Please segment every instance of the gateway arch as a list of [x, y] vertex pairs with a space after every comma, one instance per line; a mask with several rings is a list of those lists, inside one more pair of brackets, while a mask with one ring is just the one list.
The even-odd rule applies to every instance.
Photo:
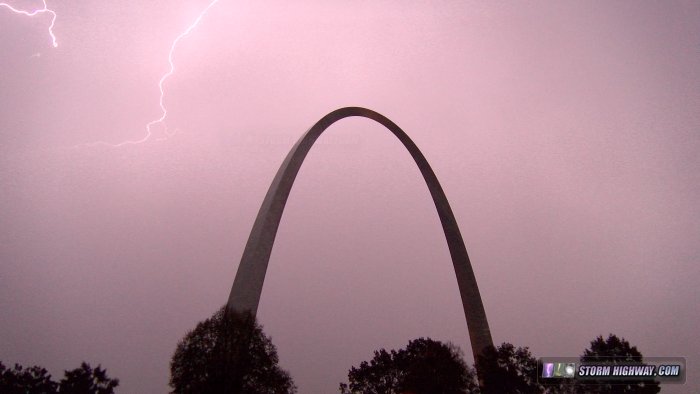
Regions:
[[346, 117], [362, 117], [374, 120], [388, 129], [398, 138], [414, 159], [427, 185], [437, 210], [443, 229], [453, 264], [468, 328], [474, 360], [487, 347], [493, 346], [492, 340], [485, 312], [472, 266], [453, 212], [435, 174], [419, 149], [401, 128], [384, 116], [374, 111], [359, 107], [345, 107], [331, 112], [322, 118], [307, 131], [292, 148], [277, 172], [263, 201], [246, 244], [228, 300], [227, 309], [231, 311], [256, 313], [259, 303], [270, 256], [285, 205], [298, 172], [307, 154], [320, 135], [332, 124]]

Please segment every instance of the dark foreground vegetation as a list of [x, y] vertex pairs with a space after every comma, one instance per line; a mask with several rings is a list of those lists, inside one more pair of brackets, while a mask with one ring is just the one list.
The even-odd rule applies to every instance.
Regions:
[[[461, 351], [457, 346], [427, 338], [410, 340], [405, 348], [397, 350], [376, 349], [372, 359], [350, 369], [347, 382], [341, 383], [339, 389], [342, 394], [592, 394], [653, 394], [661, 391], [657, 382], [628, 382], [613, 385], [597, 382], [584, 385], [573, 383], [573, 379], [562, 379], [558, 382], [544, 386], [538, 378], [542, 373], [542, 365], [531, 353], [527, 347], [519, 347], [506, 343], [486, 350], [476, 363], [478, 370], [465, 362]], [[296, 388], [290, 375], [278, 365], [279, 361], [275, 347], [252, 315], [228, 313], [223, 308], [209, 319], [199, 323], [178, 345], [171, 363], [171, 386], [175, 394], [194, 393], [277, 394], [296, 393]], [[610, 334], [606, 340], [601, 335], [590, 343], [590, 348], [584, 350], [581, 356], [589, 360], [605, 357], [607, 362], [643, 361], [641, 353], [622, 338]]]
[[[339, 385], [340, 394], [654, 394], [660, 392], [659, 384], [652, 381], [628, 381], [611, 384], [607, 382], [589, 382], [585, 385], [574, 379], [549, 380], [555, 384], [542, 385], [542, 365], [526, 347], [517, 347], [508, 343], [487, 349], [476, 362], [476, 368], [465, 363], [461, 350], [457, 346], [427, 338], [419, 338], [409, 341], [407, 347], [396, 350], [375, 350], [371, 359], [351, 368], [348, 373], [348, 381]], [[178, 343], [170, 364], [171, 373], [170, 385], [174, 394], [291, 394], [298, 392], [289, 373], [280, 367], [276, 348], [251, 314], [227, 313], [223, 307], [210, 318], [201, 322]], [[36, 366], [25, 368], [19, 365], [9, 368], [0, 363], [0, 394], [113, 394], [120, 381], [108, 377], [105, 369], [84, 363], [78, 368], [66, 372], [61, 381], [54, 381], [46, 369]], [[615, 362], [643, 362], [642, 353], [624, 339], [611, 334], [607, 338], [597, 337], [581, 355], [581, 360]]]
[[[341, 383], [339, 389], [342, 394], [547, 394], [652, 394], [660, 392], [658, 382], [630, 381], [617, 383], [588, 381], [585, 385], [571, 379], [561, 379], [545, 386], [537, 379], [542, 373], [542, 364], [532, 355], [527, 347], [519, 347], [506, 343], [494, 348], [487, 349], [477, 362], [478, 372], [464, 362], [457, 347], [448, 343], [422, 338], [410, 341], [405, 349], [387, 351], [383, 349], [374, 352], [372, 360], [360, 363], [359, 367], [352, 367], [348, 374], [348, 383]], [[591, 342], [591, 347], [584, 350], [581, 358], [590, 361], [621, 362], [642, 362], [642, 354], [625, 340], [611, 334], [605, 340], [601, 335]]]
[[0, 393], [5, 394], [52, 394], [56, 393], [67, 394], [112, 394], [119, 383], [118, 379], [113, 379], [108, 377], [105, 370], [99, 366], [94, 369], [88, 364], [83, 362], [79, 368], [65, 372], [64, 378], [57, 382], [51, 379], [51, 376], [46, 369], [36, 366], [25, 368], [16, 363], [13, 368], [8, 368], [0, 362]]
[[175, 394], [224, 393], [257, 394], [282, 394], [295, 393], [296, 389], [289, 374], [278, 366], [279, 359], [275, 347], [251, 314], [227, 313], [223, 307], [210, 318], [198, 324], [194, 330], [190, 331], [178, 345], [171, 362], [171, 373], [170, 384]]

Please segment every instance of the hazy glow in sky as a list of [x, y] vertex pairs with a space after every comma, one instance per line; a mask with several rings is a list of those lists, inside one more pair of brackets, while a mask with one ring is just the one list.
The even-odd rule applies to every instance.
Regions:
[[[659, 2], [304, 2], [180, 0], [70, 3], [17, 0], [7, 4], [37, 16], [27, 17], [0, 6], [0, 207], [0, 352], [4, 362], [46, 366], [55, 376], [85, 361], [100, 363], [121, 380], [121, 393], [166, 392], [170, 357], [182, 335], [225, 303], [245, 242], [269, 182], [295, 140], [320, 117], [341, 106], [365, 106], [390, 117], [412, 137], [433, 167], [449, 199], [469, 250], [495, 341], [527, 346], [538, 356], [578, 356], [594, 337], [611, 332], [626, 338], [648, 356], [686, 356], [690, 365], [700, 364], [699, 294], [700, 184], [700, 3], [693, 1]], [[299, 174], [281, 223], [258, 315], [302, 392], [333, 393], [351, 366], [371, 357], [373, 349], [399, 347], [421, 335], [454, 342], [468, 352], [468, 338], [449, 255], [433, 205], [417, 169], [398, 141], [369, 120], [347, 119], [333, 126], [318, 141]], [[686, 387], [664, 386], [664, 392], [699, 392], [700, 382], [690, 370]], [[52, 31], [62, 45], [51, 46]]]

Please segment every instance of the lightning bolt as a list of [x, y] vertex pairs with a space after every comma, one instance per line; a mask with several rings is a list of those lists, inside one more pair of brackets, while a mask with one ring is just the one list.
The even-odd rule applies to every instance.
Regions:
[[144, 136], [137, 140], [128, 140], [115, 144], [108, 143], [102, 141], [77, 145], [80, 146], [91, 146], [102, 145], [112, 147], [121, 147], [127, 145], [134, 145], [143, 143], [149, 140], [153, 136], [152, 127], [161, 123], [165, 128], [165, 133], [166, 137], [157, 138], [156, 141], [161, 141], [173, 136], [176, 133], [168, 131], [167, 125], [165, 122], [168, 113], [164, 102], [165, 92], [164, 86], [166, 81], [175, 73], [175, 65], [173, 59], [174, 53], [180, 41], [187, 36], [195, 29], [206, 14], [220, 0], [212, 0], [200, 13], [194, 21], [180, 34], [175, 38], [171, 44], [168, 56], [168, 61], [169, 67], [167, 72], [161, 76], [158, 85], [160, 94], [159, 99], [159, 105], [161, 112], [160, 117], [151, 121], [146, 124], [146, 132]]
[[55, 22], [57, 15], [53, 10], [49, 9], [45, 0], [42, 0], [43, 8], [32, 11], [20, 10], [7, 3], [0, 3], [0, 8], [6, 8], [15, 13], [31, 17], [41, 14], [47, 13], [52, 16], [51, 22], [49, 28], [49, 34], [52, 40], [53, 48], [58, 46], [57, 40], [53, 32]]
[[[146, 124], [145, 130], [145, 134], [142, 138], [135, 140], [128, 140], [115, 144], [102, 141], [80, 144], [73, 147], [105, 145], [111, 147], [118, 147], [129, 145], [141, 144], [152, 138], [153, 134], [152, 128], [161, 123], [165, 128], [165, 137], [157, 138], [156, 140], [165, 140], [176, 133], [169, 131], [165, 122], [167, 115], [167, 109], [164, 102], [165, 92], [164, 86], [166, 81], [175, 73], [174, 53], [180, 41], [190, 34], [199, 24], [200, 22], [207, 13], [219, 0], [212, 0], [208, 4], [199, 14], [195, 20], [181, 33], [175, 38], [171, 44], [168, 56], [168, 63], [169, 67], [166, 73], [161, 76], [158, 83], [159, 93], [159, 105], [161, 112], [160, 116]], [[46, 0], [42, 0], [43, 8], [32, 11], [21, 10], [16, 8], [8, 3], [0, 2], [0, 8], [6, 8], [15, 13], [31, 17], [41, 14], [47, 13], [52, 16], [49, 32], [54, 47], [58, 46], [53, 30], [57, 16], [56, 12], [48, 8]]]

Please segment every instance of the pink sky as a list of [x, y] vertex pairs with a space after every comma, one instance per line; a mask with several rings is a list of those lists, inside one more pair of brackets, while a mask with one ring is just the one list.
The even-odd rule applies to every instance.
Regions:
[[[47, 2], [56, 13], [57, 49], [51, 46], [48, 15], [23, 17], [0, 7], [0, 224], [0, 351], [3, 363], [42, 364], [56, 376], [84, 360], [101, 364], [121, 380], [120, 393], [166, 392], [170, 356], [182, 335], [225, 303], [251, 225], [274, 173], [297, 138], [320, 117], [341, 106], [365, 106], [388, 116], [412, 137], [433, 167], [451, 203], [471, 257], [495, 341], [530, 347], [536, 356], [578, 356], [594, 337], [612, 332], [626, 338], [646, 356], [686, 356], [690, 367], [687, 387], [665, 386], [664, 393], [700, 391], [700, 380], [692, 366], [699, 364], [700, 238], [700, 3], [693, 1], [653, 2], [303, 2], [219, 1], [175, 51], [176, 73], [165, 83], [170, 139], [117, 148], [79, 145], [97, 141], [113, 143], [143, 138], [146, 123], [159, 117], [158, 80], [166, 71], [169, 46], [207, 4], [207, 0], [131, 2]], [[419, 335], [456, 342], [470, 355], [465, 323], [448, 252], [430, 196], [411, 158], [389, 132], [366, 119], [347, 119], [331, 127], [310, 153], [291, 192], [272, 257], [258, 315], [302, 393], [334, 393], [350, 367], [370, 358], [373, 349], [400, 347]], [[41, 8], [41, 1], [17, 1], [17, 8]]]

